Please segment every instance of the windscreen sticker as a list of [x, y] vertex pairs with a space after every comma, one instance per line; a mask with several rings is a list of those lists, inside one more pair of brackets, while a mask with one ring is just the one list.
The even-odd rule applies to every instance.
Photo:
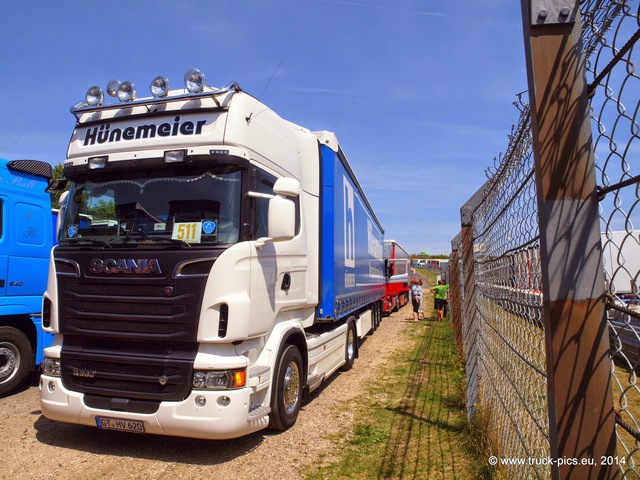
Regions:
[[77, 236], [78, 232], [78, 226], [76, 225], [69, 225], [67, 229], [67, 234], [68, 238], [74, 238]]
[[201, 243], [202, 222], [181, 222], [173, 224], [172, 239], [177, 239], [189, 243]]
[[215, 233], [216, 227], [216, 222], [211, 220], [206, 220], [202, 222], [202, 232], [206, 235], [210, 235]]

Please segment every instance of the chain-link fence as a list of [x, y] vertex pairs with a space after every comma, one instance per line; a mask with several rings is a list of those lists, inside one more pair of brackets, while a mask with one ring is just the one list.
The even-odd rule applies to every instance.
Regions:
[[[575, 171], [584, 178], [551, 178], [559, 172], [543, 162], [550, 149], [539, 122], [532, 129], [531, 97], [521, 93], [516, 104], [520, 116], [510, 135], [507, 148], [487, 171], [488, 180], [462, 208], [462, 232], [453, 240], [449, 273], [451, 288], [451, 316], [460, 350], [466, 358], [469, 418], [480, 416], [487, 419], [489, 439], [498, 459], [514, 459], [512, 465], [502, 465], [501, 472], [515, 478], [560, 478], [579, 471], [564, 469], [546, 459], [564, 457], [564, 462], [586, 462], [598, 475], [640, 479], [640, 382], [636, 376], [640, 370], [640, 161], [640, 78], [635, 70], [634, 47], [639, 37], [639, 1], [591, 0], [580, 2], [579, 42], [583, 52], [574, 49], [568, 63], [583, 63], [587, 82], [582, 94], [590, 111], [591, 141], [575, 155], [588, 157], [590, 168]], [[555, 29], [552, 34], [560, 37], [571, 16], [562, 7], [569, 2], [531, 0], [529, 4], [532, 30], [530, 69], [534, 68], [541, 28]], [[591, 416], [579, 407], [595, 387], [563, 387], [562, 368], [566, 369], [567, 384], [586, 372], [597, 376], [601, 340], [609, 331], [609, 345], [604, 354], [609, 382], [601, 390], [607, 401]], [[578, 191], [577, 183], [592, 189], [600, 220], [600, 238], [595, 249], [589, 246], [589, 221], [584, 220], [589, 200], [582, 191], [568, 201], [565, 197]], [[576, 260], [576, 246], [569, 246], [563, 255], [570, 258], [565, 266], [559, 245], [565, 237], [581, 236], [579, 246], [586, 246]], [[561, 105], [551, 116], [560, 124], [577, 109], [568, 94], [566, 108]], [[573, 348], [580, 351], [575, 369], [565, 368]], [[576, 263], [575, 273], [565, 279], [553, 277], [559, 269], [565, 272]], [[568, 163], [574, 161], [563, 147], [553, 155]], [[607, 421], [615, 426], [615, 441], [607, 437]], [[552, 195], [558, 195], [559, 215], [550, 205]], [[567, 449], [567, 444], [584, 435], [595, 438], [577, 440], [575, 450]], [[564, 65], [555, 65], [548, 77], [566, 70]], [[550, 233], [553, 228], [567, 224], [566, 232]], [[568, 317], [574, 325], [563, 330], [559, 328]], [[536, 121], [545, 107], [538, 99]], [[595, 311], [599, 317], [596, 325], [588, 319]], [[589, 384], [592, 378], [587, 376], [575, 383]], [[573, 221], [564, 211], [577, 211]], [[589, 285], [589, 294], [581, 293], [583, 285]], [[566, 144], [580, 142], [569, 136]], [[585, 303], [588, 312], [580, 319]], [[555, 13], [559, 20], [549, 25]], [[600, 310], [592, 307], [606, 303]], [[588, 181], [593, 175], [595, 187]]]
[[592, 1], [583, 4], [583, 42], [587, 59], [587, 78], [591, 98], [592, 130], [600, 209], [601, 237], [607, 296], [607, 313], [612, 355], [613, 396], [616, 419], [617, 455], [625, 460], [620, 466], [622, 471], [635, 478], [640, 477], [640, 391], [637, 378], [640, 356], [640, 277], [640, 202], [639, 191], [640, 171], [640, 120], [638, 116], [640, 104], [640, 78], [635, 70], [639, 52], [633, 48], [640, 37], [639, 20], [640, 2]]

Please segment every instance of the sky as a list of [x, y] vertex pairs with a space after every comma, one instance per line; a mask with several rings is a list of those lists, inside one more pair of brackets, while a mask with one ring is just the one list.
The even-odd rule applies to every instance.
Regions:
[[11, 159], [39, 159], [55, 165], [63, 162], [75, 120], [69, 109], [83, 98], [90, 85], [105, 86], [113, 78], [133, 81], [140, 96], [147, 96], [149, 82], [159, 74], [168, 77], [174, 87], [180, 85], [185, 71], [194, 66], [206, 74], [207, 84], [217, 88], [234, 81], [286, 119], [311, 130], [334, 131], [388, 238], [396, 240], [410, 253], [450, 254], [452, 240], [460, 231], [460, 208], [487, 180], [486, 171], [506, 148], [512, 126], [520, 115], [513, 103], [527, 87], [520, 2], [509, 0], [456, 1], [410, 0], [250, 0], [232, 2], [153, 0], [72, 0], [56, 1], [34, 0], [4, 4], [0, 18], [1, 58], [0, 93], [0, 157]]

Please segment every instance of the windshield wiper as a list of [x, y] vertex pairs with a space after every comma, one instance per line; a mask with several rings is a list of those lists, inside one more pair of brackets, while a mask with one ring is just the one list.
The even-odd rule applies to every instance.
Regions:
[[150, 240], [159, 243], [169, 243], [171, 244], [191, 247], [193, 246], [186, 241], [172, 238], [156, 236], [145, 236], [141, 238], [143, 241]]
[[81, 242], [86, 242], [90, 244], [105, 247], [113, 248], [111, 244], [110, 243], [106, 241], [98, 240], [91, 238], [71, 238], [73, 239], [68, 239], [64, 241], [75, 244], [77, 244]]

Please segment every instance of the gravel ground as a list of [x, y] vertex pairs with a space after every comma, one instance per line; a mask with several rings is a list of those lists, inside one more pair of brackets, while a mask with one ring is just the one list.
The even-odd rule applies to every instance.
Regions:
[[304, 405], [295, 425], [287, 431], [277, 433], [266, 430], [236, 440], [214, 441], [103, 431], [94, 428], [53, 422], [43, 417], [40, 411], [37, 376], [33, 375], [23, 390], [9, 397], [0, 399], [0, 439], [0, 479], [88, 479], [107, 478], [130, 479], [224, 479], [236, 478], [295, 479], [302, 478], [301, 469], [312, 464], [330, 462], [352, 431], [354, 411], [349, 409], [349, 401], [365, 393], [367, 384], [384, 369], [393, 353], [403, 347], [402, 330], [413, 327], [410, 305], [385, 318], [375, 334], [366, 338], [352, 370], [336, 374], [311, 395], [310, 401]]

